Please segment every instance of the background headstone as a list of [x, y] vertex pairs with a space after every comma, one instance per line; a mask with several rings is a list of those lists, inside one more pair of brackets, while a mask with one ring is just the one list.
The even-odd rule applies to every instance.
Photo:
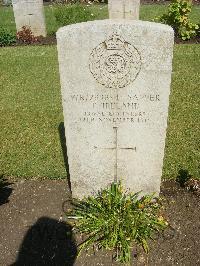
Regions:
[[121, 180], [125, 186], [135, 192], [141, 190], [145, 193], [155, 192], [159, 194], [162, 170], [167, 122], [170, 88], [172, 65], [173, 39], [173, 31], [171, 27], [161, 24], [131, 20], [104, 20], [71, 25], [60, 29], [57, 33], [59, 63], [62, 91], [66, 140], [73, 197], [81, 198], [99, 190], [116, 180]]
[[12, 1], [13, 5], [13, 9], [15, 18], [15, 20], [17, 31], [21, 30], [23, 26], [26, 26], [30, 27], [32, 32], [34, 36], [46, 36], [46, 31], [45, 20], [43, 2], [42, 0], [14, 0]]
[[140, 0], [109, 0], [108, 4], [109, 16], [110, 19], [133, 19], [138, 20], [139, 18]]
[[3, 0], [2, 3], [3, 1], [3, 5], [8, 6], [12, 4], [12, 0]]

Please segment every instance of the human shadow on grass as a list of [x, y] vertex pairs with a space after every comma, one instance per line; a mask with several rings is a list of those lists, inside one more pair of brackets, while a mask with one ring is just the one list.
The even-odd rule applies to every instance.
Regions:
[[58, 221], [54, 219], [46, 217], [40, 217], [37, 221], [27, 232], [20, 247], [20, 248], [16, 262], [10, 266], [42, 266], [44, 265], [53, 266], [57, 265], [62, 266], [73, 266], [77, 255], [77, 248], [75, 240], [73, 234], [71, 225], [67, 224], [68, 223]]
[[67, 152], [66, 140], [65, 135], [65, 131], [64, 122], [61, 122], [59, 125], [58, 130], [59, 132], [60, 142], [62, 150], [64, 162], [67, 176], [67, 180], [70, 191], [71, 191], [71, 184], [70, 179], [69, 166]]
[[9, 202], [9, 199], [8, 199], [11, 194], [13, 189], [9, 186], [13, 183], [8, 182], [6, 179], [4, 179], [3, 175], [0, 175], [0, 205], [2, 205]]

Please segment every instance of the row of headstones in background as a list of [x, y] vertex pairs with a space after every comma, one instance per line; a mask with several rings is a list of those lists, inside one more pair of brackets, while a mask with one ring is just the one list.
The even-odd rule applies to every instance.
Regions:
[[[14, 0], [12, 1], [17, 31], [21, 30], [24, 25], [30, 27], [32, 32], [34, 36], [46, 36], [45, 16], [44, 15], [43, 0]], [[140, 0], [109, 0], [109, 15], [110, 19], [120, 18], [131, 19], [139, 19], [139, 6]]]
[[16, 26], [17, 31], [21, 31], [23, 26], [25, 26], [30, 28], [34, 36], [46, 36], [46, 32], [45, 17], [44, 13], [43, 0], [12, 0], [14, 14]]
[[[57, 42], [64, 117], [66, 140], [69, 164], [72, 193], [74, 197], [82, 198], [100, 190], [114, 181], [121, 180], [126, 188], [136, 192], [153, 193], [159, 194], [162, 171], [167, 123], [172, 64], [174, 33], [172, 28], [166, 25], [135, 20], [111, 20], [107, 20], [90, 22], [72, 25], [61, 28], [57, 33]], [[118, 4], [121, 0], [112, 0], [109, 5], [111, 17], [126, 17], [123, 4], [120, 11]]]

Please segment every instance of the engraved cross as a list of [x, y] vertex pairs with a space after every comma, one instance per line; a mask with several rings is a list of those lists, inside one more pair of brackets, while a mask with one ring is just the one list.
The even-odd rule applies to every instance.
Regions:
[[137, 151], [136, 147], [119, 147], [118, 144], [118, 136], [117, 138], [118, 131], [118, 127], [114, 126], [116, 127], [113, 127], [115, 134], [115, 147], [107, 148], [101, 148], [94, 146], [94, 148], [102, 149], [111, 150], [116, 150], [115, 161], [115, 167], [114, 165], [115, 173], [115, 180], [117, 183], [118, 179], [117, 170], [118, 154], [118, 150], [131, 150], [136, 152]]

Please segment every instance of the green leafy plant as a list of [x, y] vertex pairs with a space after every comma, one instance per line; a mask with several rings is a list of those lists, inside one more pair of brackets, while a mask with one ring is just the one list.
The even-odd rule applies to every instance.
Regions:
[[96, 197], [89, 197], [81, 201], [76, 199], [73, 203], [73, 208], [70, 213], [67, 213], [68, 219], [72, 219], [74, 222], [74, 227], [78, 232], [87, 236], [86, 240], [79, 245], [79, 253], [83, 249], [95, 244], [100, 248], [112, 249], [116, 251], [116, 259], [122, 263], [131, 261], [131, 247], [138, 244], [142, 246], [147, 253], [148, 251], [148, 245], [147, 240], [152, 237], [154, 232], [164, 229], [168, 224], [160, 214], [160, 209], [161, 205], [158, 199], [153, 201], [153, 195], [148, 195], [138, 198], [139, 193], [125, 193], [121, 184], [122, 183], [114, 183], [109, 187], [99, 192]]
[[189, 20], [189, 16], [191, 12], [192, 4], [192, 2], [185, 0], [173, 0], [169, 6], [168, 9], [168, 13], [163, 15], [160, 17], [156, 19], [162, 23], [168, 24], [168, 25], [172, 26], [177, 36], [184, 40], [188, 40], [193, 37], [197, 36], [197, 31], [199, 28], [198, 24], [193, 23]]
[[0, 28], [0, 46], [7, 46], [11, 45], [16, 42], [16, 36], [12, 33], [6, 29], [4, 28]]
[[56, 5], [54, 9], [54, 15], [59, 25], [62, 26], [83, 22], [96, 19], [95, 18], [95, 15], [91, 13], [90, 9], [85, 5], [75, 4], [71, 4], [73, 5]]
[[30, 27], [26, 26], [23, 26], [21, 31], [18, 31], [17, 34], [17, 40], [22, 43], [29, 44], [30, 44], [34, 43], [38, 41], [38, 38], [34, 36], [32, 32]]
[[199, 37], [200, 39], [200, 22], [196, 25], [198, 25], [197, 33], [197, 37]]

